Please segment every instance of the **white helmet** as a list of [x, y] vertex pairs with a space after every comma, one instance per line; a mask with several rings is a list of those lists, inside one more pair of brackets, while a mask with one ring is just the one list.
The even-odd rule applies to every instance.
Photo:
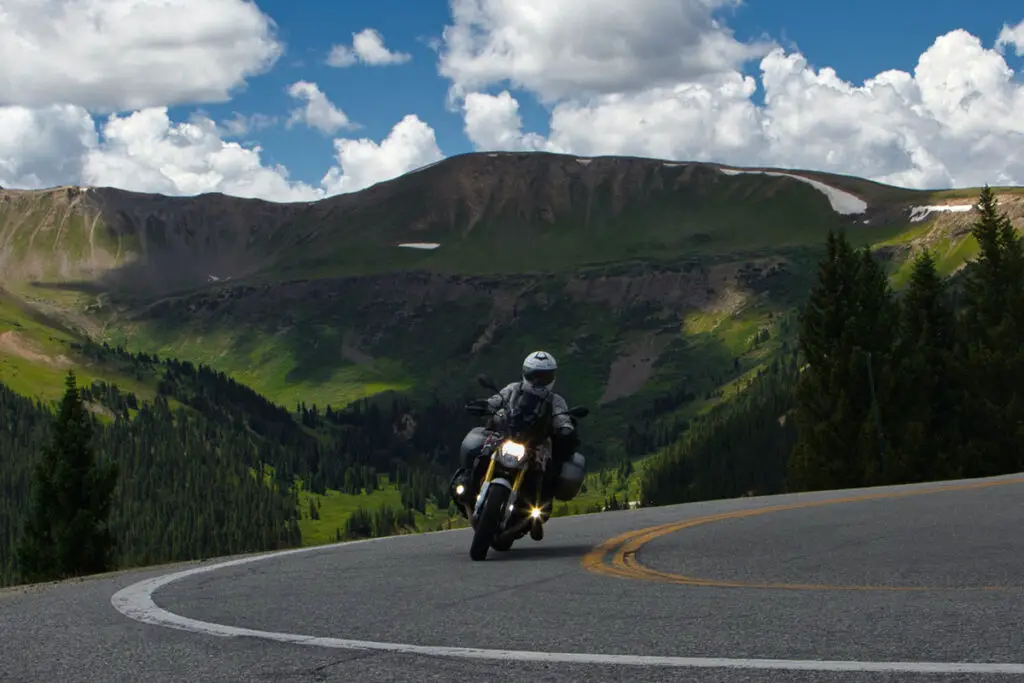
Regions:
[[524, 359], [522, 367], [522, 377], [524, 389], [536, 395], [543, 396], [553, 389], [555, 383], [557, 367], [556, 359], [550, 354], [540, 349], [530, 354]]

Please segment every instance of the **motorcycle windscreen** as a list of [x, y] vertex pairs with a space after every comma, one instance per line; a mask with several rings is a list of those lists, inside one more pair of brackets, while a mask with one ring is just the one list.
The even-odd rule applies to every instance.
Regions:
[[512, 413], [510, 417], [510, 430], [518, 441], [533, 445], [541, 442], [547, 437], [550, 427], [550, 416], [551, 406], [550, 401], [524, 392], [512, 406]]

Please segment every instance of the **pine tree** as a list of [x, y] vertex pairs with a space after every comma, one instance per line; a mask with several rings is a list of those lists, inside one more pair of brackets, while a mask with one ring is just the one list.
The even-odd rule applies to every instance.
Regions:
[[20, 573], [26, 581], [43, 581], [107, 571], [111, 566], [114, 541], [107, 522], [119, 470], [115, 463], [97, 464], [92, 443], [92, 422], [78, 391], [74, 372], [69, 370], [65, 384], [65, 390], [49, 441], [36, 468], [30, 507], [17, 552]]
[[966, 270], [964, 283], [961, 349], [970, 383], [965, 409], [972, 428], [963, 456], [964, 476], [981, 476], [1015, 471], [1024, 465], [1024, 453], [1020, 447], [1020, 440], [1024, 435], [1024, 408], [1019, 388], [1024, 384], [1024, 356], [1020, 341], [1024, 332], [1024, 254], [1019, 237], [1005, 213], [999, 214], [994, 194], [987, 185], [981, 192], [977, 206], [980, 216], [972, 227], [972, 234], [979, 243], [980, 253], [975, 263]]
[[926, 249], [915, 260], [909, 284], [901, 303], [898, 352], [897, 391], [893, 404], [899, 406], [899, 424], [894, 420], [890, 426], [894, 442], [893, 482], [900, 483], [956, 478], [962, 474], [958, 466], [958, 455], [963, 442], [960, 433], [963, 377], [955, 357], [955, 321], [945, 281], [938, 273], [933, 255]]
[[807, 365], [800, 376], [796, 390], [796, 420], [799, 435], [790, 460], [789, 475], [794, 488], [840, 487], [851, 479], [850, 470], [855, 453], [851, 449], [851, 435], [843, 433], [843, 426], [835, 417], [842, 412], [846, 400], [844, 393], [843, 353], [840, 342], [850, 316], [856, 269], [854, 253], [844, 234], [830, 231], [826, 240], [826, 254], [818, 266], [818, 283], [812, 290], [800, 316], [799, 348]]
[[819, 265], [818, 282], [800, 316], [799, 346], [807, 365], [801, 374], [796, 389], [796, 418], [798, 438], [789, 462], [789, 484], [796, 489], [841, 488], [882, 482], [886, 479], [884, 457], [879, 438], [882, 428], [877, 417], [886, 414], [880, 407], [891, 392], [890, 374], [897, 310], [886, 276], [867, 248], [855, 253], [844, 233], [829, 232], [826, 244], [826, 254]]
[[[1019, 238], [1007, 215], [998, 213], [996, 196], [986, 185], [981, 192], [976, 207], [980, 215], [972, 227], [971, 234], [977, 240], [980, 252], [974, 267], [968, 270], [964, 288], [964, 320], [974, 339], [989, 343], [1012, 314], [1018, 312], [1014, 310], [1014, 304], [1019, 305], [1024, 267], [1024, 256]], [[1015, 346], [1018, 340], [1014, 338], [1010, 342]]]
[[899, 318], [899, 307], [894, 297], [888, 277], [881, 266], [874, 258], [869, 248], [860, 250], [856, 280], [855, 313], [846, 330], [853, 340], [848, 392], [859, 415], [863, 416], [858, 439], [860, 480], [862, 485], [874, 485], [888, 483], [891, 475], [888, 452], [889, 448], [886, 423], [896, 417], [896, 407], [891, 400], [895, 387], [893, 368]]

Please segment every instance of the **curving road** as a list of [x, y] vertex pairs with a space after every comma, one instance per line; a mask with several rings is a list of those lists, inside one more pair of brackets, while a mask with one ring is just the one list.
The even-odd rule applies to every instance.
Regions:
[[87, 579], [0, 591], [0, 681], [456, 681], [473, 680], [804, 681], [1024, 681], [1024, 475], [983, 480], [720, 501], [550, 520], [543, 542], [523, 538], [510, 553], [493, 553], [484, 564], [468, 560], [468, 530], [382, 539], [271, 554], [122, 572]]

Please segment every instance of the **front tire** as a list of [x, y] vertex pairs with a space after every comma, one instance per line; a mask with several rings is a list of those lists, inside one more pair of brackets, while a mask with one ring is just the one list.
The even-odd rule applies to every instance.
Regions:
[[502, 486], [492, 486], [488, 488], [486, 498], [476, 526], [470, 549], [470, 556], [473, 561], [480, 561], [486, 559], [491, 543], [499, 526], [504, 508], [510, 496], [510, 490]]

